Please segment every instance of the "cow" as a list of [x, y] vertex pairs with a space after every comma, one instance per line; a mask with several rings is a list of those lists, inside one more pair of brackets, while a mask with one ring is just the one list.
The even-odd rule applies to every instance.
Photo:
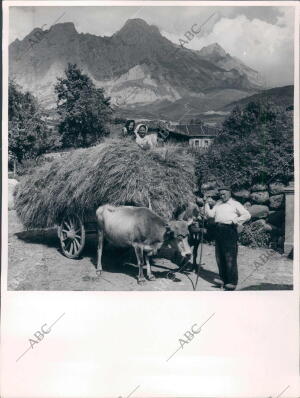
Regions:
[[135, 251], [138, 267], [139, 265], [138, 283], [145, 283], [143, 269], [144, 259], [147, 267], [147, 276], [150, 281], [155, 280], [155, 278], [151, 271], [151, 267], [149, 257], [155, 255], [165, 242], [167, 244], [181, 253], [182, 258], [187, 259], [191, 257], [191, 249], [188, 243], [188, 224], [184, 221], [172, 221], [168, 223], [151, 210], [145, 207], [125, 206], [116, 207], [108, 204], [99, 207], [96, 212], [98, 235], [97, 266], [96, 271], [98, 275], [101, 275], [102, 267], [102, 262], [101, 262], [104, 238], [117, 247], [133, 247]]

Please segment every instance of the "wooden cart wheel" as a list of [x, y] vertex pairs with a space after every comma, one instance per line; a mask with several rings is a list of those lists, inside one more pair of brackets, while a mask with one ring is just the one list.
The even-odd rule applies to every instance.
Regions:
[[85, 229], [83, 224], [80, 218], [76, 215], [70, 215], [64, 217], [59, 228], [58, 233], [63, 254], [67, 257], [73, 259], [78, 257], [82, 251], [84, 247], [85, 243]]

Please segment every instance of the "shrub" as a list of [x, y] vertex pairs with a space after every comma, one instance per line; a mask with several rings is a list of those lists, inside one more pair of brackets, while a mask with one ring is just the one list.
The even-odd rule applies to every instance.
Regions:
[[265, 183], [272, 179], [288, 183], [293, 177], [293, 121], [291, 116], [284, 110], [271, 104], [258, 102], [248, 104], [243, 110], [239, 108], [234, 109], [228, 119], [224, 122], [222, 131], [216, 138], [214, 143], [206, 153], [197, 154], [196, 171], [199, 183], [206, 182], [213, 178], [237, 189], [250, 186], [254, 183]]
[[249, 246], [254, 248], [259, 247], [269, 247], [271, 241], [270, 234], [264, 230], [262, 226], [255, 224], [249, 223], [251, 224], [246, 224], [243, 229], [239, 236], [239, 240], [242, 245]]
[[39, 104], [36, 98], [29, 92], [24, 93], [20, 87], [13, 81], [9, 81], [8, 113], [9, 120], [8, 125], [8, 139], [9, 161], [9, 167], [11, 167], [14, 160], [22, 163], [24, 159], [32, 159], [48, 151], [60, 147], [60, 138], [57, 132], [48, 127], [45, 118], [46, 114]]

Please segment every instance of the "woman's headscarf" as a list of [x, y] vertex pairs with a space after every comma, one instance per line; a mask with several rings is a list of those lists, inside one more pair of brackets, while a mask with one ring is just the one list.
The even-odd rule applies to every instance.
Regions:
[[142, 124], [138, 124], [134, 130], [134, 133], [137, 134], [138, 134], [139, 130], [142, 126], [144, 126], [146, 130], [146, 135], [148, 132], [148, 126], [146, 124], [140, 123]]

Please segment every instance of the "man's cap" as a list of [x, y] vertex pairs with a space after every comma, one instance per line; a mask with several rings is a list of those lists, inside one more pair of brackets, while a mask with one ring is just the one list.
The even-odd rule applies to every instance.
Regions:
[[218, 186], [218, 191], [224, 190], [229, 191], [231, 191], [231, 187], [223, 185], [219, 187]]

